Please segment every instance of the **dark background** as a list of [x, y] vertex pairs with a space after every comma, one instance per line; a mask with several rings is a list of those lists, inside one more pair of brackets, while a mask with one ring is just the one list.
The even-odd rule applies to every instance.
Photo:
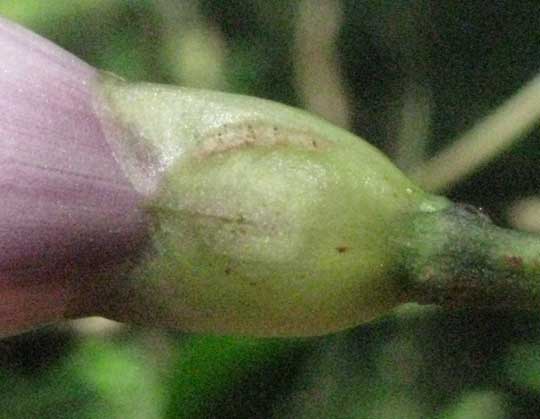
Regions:
[[[306, 108], [350, 129], [382, 149], [405, 171], [411, 173], [432, 156], [447, 147], [535, 76], [540, 68], [540, 1], [442, 2], [423, 0], [335, 1], [235, 0], [139, 1], [103, 0], [19, 0], [0, 2], [0, 14], [17, 21], [57, 43], [93, 65], [130, 79], [170, 83], [250, 94]], [[378, 321], [337, 335], [309, 340], [259, 340], [200, 336], [123, 327], [97, 319], [55, 327], [0, 341], [0, 418], [372, 418], [482, 418], [540, 418], [540, 316], [525, 313], [453, 312], [407, 306]], [[445, 192], [454, 200], [482, 206], [499, 224], [536, 230], [540, 224], [540, 210], [534, 198], [540, 188], [540, 156], [539, 129], [535, 129]]]

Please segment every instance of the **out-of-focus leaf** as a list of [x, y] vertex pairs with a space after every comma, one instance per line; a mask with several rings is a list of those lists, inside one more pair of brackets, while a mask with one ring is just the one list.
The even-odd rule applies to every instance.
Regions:
[[[141, 348], [135, 342], [130, 344], [118, 344], [95, 341], [87, 341], [81, 348], [70, 360], [67, 364], [67, 371], [89, 387], [98, 395], [103, 405], [107, 406], [114, 418], [128, 417], [132, 419], [145, 419], [160, 418], [163, 390], [157, 371]], [[99, 419], [104, 417], [97, 414], [92, 416]]]
[[504, 397], [498, 393], [490, 391], [475, 391], [466, 394], [457, 402], [438, 418], [443, 419], [503, 419], [508, 417]]
[[108, 9], [116, 8], [122, 5], [122, 0], [56, 0], [52, 1], [32, 0], [19, 0], [15, 1], [5, 1], [0, 4], [0, 14], [22, 24], [33, 27], [38, 26], [42, 27], [47, 25], [51, 22], [58, 22], [71, 17], [89, 12], [92, 13], [104, 12]]
[[53, 419], [118, 419], [122, 418], [139, 419], [159, 419], [162, 406], [162, 388], [158, 375], [146, 356], [135, 343], [117, 343], [87, 340], [83, 342], [65, 361], [39, 374], [32, 376], [18, 374], [10, 370], [0, 370], [0, 419], [24, 419], [28, 418]]
[[[272, 397], [272, 388], [266, 388], [268, 394], [259, 394], [267, 387], [258, 382], [267, 380], [266, 375], [272, 375], [271, 369], [294, 370], [294, 363], [290, 362], [295, 358], [295, 353], [302, 350], [304, 344], [289, 340], [250, 339], [221, 337], [193, 337], [180, 348], [175, 365], [174, 379], [171, 385], [171, 396], [166, 417], [191, 419], [217, 417], [230, 417], [235, 405], [244, 411], [236, 411], [233, 418], [252, 417], [248, 407], [242, 404], [242, 394], [263, 398]], [[230, 410], [228, 414], [222, 410], [225, 406]], [[234, 391], [240, 389], [241, 393]]]
[[410, 336], [404, 334], [394, 338], [388, 333], [394, 324], [392, 320], [385, 320], [372, 327], [361, 328], [322, 339], [296, 380], [296, 385], [290, 393], [288, 400], [276, 409], [273, 418], [278, 419], [304, 419], [321, 418], [344, 419], [393, 419], [398, 417], [405, 419], [419, 419], [425, 417], [424, 407], [415, 389], [415, 382], [421, 362], [419, 352]]
[[540, 344], [536, 343], [529, 343], [516, 345], [512, 347], [505, 361], [506, 374], [515, 385], [534, 392], [540, 393]]

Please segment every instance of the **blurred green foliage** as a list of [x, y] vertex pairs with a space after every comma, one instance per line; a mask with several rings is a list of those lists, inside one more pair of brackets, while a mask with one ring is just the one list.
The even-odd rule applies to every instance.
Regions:
[[[112, 336], [68, 332], [64, 329], [45, 330], [0, 341], [0, 418], [364, 418], [368, 419], [415, 418], [468, 419], [531, 418], [540, 416], [540, 317], [515, 313], [485, 312], [445, 312], [405, 307], [386, 319], [334, 336], [298, 341], [203, 337], [126, 328]], [[421, 0], [365, 1], [342, 0], [336, 43], [339, 67], [350, 110], [352, 129], [397, 159], [396, 144], [403, 93], [410, 84], [429, 91], [431, 120], [424, 151], [429, 155], [449, 144], [456, 136], [495, 107], [538, 71], [540, 60], [540, 3], [534, 0], [486, 2], [475, 0], [464, 3]], [[305, 106], [294, 64], [302, 50], [295, 45], [299, 2], [280, 0], [132, 0], [16, 0], [0, 2], [0, 13], [42, 34], [92, 64], [132, 80], [179, 83], [192, 86], [214, 88], [265, 97], [298, 106]], [[453, 199], [483, 206], [500, 223], [506, 223], [505, 210], [512, 201], [540, 190], [540, 145], [537, 131], [449, 192]], [[316, 89], [325, 93], [324, 84]]]

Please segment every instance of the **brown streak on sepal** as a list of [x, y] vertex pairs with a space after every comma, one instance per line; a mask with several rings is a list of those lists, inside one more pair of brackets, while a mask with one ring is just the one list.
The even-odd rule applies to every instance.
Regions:
[[259, 121], [252, 121], [233, 124], [225, 124], [217, 129], [206, 133], [196, 153], [199, 158], [205, 158], [215, 154], [231, 151], [241, 148], [253, 146], [269, 147], [276, 146], [296, 146], [308, 150], [314, 151], [323, 150], [330, 146], [330, 143], [311, 132], [304, 130], [299, 130], [291, 128], [281, 129], [275, 126]]

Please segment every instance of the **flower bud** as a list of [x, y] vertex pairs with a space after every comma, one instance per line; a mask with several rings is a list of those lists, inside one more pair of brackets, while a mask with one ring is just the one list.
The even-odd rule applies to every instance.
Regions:
[[425, 193], [408, 180], [387, 158], [366, 142], [303, 111], [260, 99], [223, 93], [148, 84], [133, 84], [97, 71], [51, 43], [0, 18], [0, 183], [0, 295], [0, 333], [4, 334], [67, 317], [97, 314], [124, 321], [208, 333], [272, 336], [308, 336], [334, 332], [373, 319], [400, 303], [404, 288], [402, 256], [410, 237], [404, 220], [447, 207], [449, 201]]

